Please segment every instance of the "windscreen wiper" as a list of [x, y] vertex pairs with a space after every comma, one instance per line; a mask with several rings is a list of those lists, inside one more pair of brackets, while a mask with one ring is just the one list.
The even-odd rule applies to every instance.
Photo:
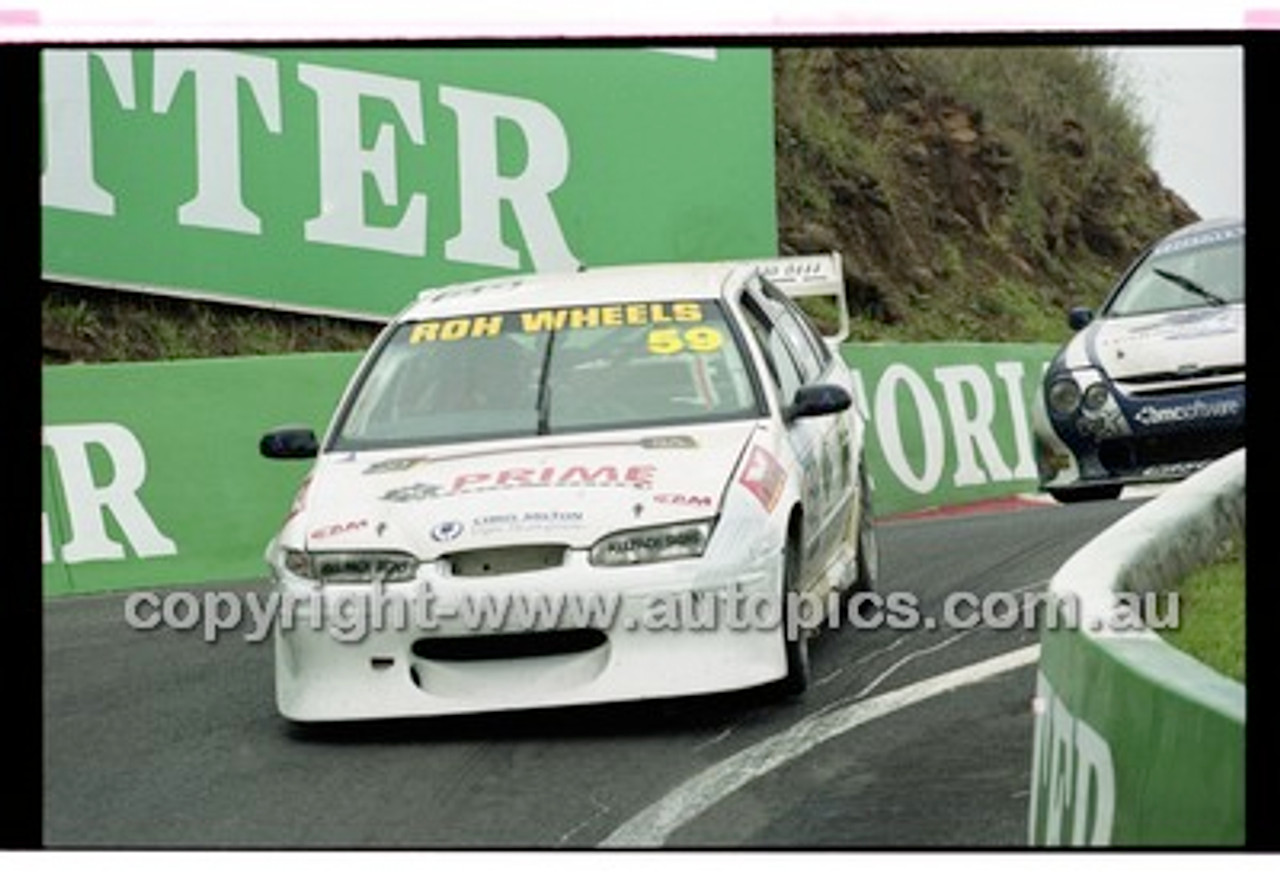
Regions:
[[1226, 305], [1228, 301], [1219, 295], [1210, 291], [1202, 285], [1194, 280], [1175, 272], [1153, 266], [1152, 271], [1164, 278], [1176, 284], [1185, 290], [1198, 296], [1213, 305], [1218, 306]]
[[536, 408], [537, 412], [537, 435], [549, 435], [549, 419], [551, 396], [549, 377], [549, 369], [556, 332], [554, 329], [549, 332], [545, 351], [543, 356], [539, 373]]

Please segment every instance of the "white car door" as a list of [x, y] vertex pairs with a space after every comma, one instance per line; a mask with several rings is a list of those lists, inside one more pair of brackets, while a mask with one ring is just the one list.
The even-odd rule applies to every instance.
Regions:
[[[803, 474], [801, 494], [804, 511], [802, 557], [805, 587], [815, 573], [824, 569], [840, 543], [851, 503], [847, 460], [841, 460], [849, 447], [848, 431], [843, 413], [823, 416], [800, 418], [788, 423], [786, 434]], [[831, 367], [813, 347], [812, 336], [791, 312], [799, 312], [767, 284], [757, 279], [750, 282], [741, 302], [748, 324], [767, 359], [772, 383], [782, 406], [791, 404], [800, 385], [831, 381]]]
[[[856, 503], [856, 485], [853, 476], [855, 464], [851, 451], [855, 432], [854, 425], [858, 420], [856, 409], [850, 408], [844, 412], [823, 417], [822, 431], [820, 479], [824, 517], [824, 526], [821, 532], [825, 563], [841, 545]], [[841, 360], [830, 351], [809, 320], [793, 301], [765, 280], [764, 290], [779, 311], [778, 320], [779, 328], [798, 358], [806, 383], [816, 382], [839, 385], [848, 389], [848, 380]]]

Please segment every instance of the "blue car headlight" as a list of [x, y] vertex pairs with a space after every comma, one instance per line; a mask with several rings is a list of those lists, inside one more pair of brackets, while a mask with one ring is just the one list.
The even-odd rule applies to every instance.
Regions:
[[1052, 413], [1059, 416], [1068, 416], [1074, 413], [1079, 407], [1081, 403], [1081, 390], [1075, 379], [1069, 376], [1058, 377], [1050, 383], [1046, 392], [1046, 400], [1049, 408]]
[[1089, 412], [1098, 412], [1106, 406], [1110, 398], [1110, 391], [1106, 384], [1100, 381], [1091, 384], [1085, 390], [1081, 400], [1085, 410]]

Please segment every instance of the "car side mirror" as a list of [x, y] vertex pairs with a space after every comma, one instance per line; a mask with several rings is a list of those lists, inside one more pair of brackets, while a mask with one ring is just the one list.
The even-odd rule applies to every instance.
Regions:
[[295, 459], [314, 458], [318, 453], [319, 445], [313, 430], [303, 427], [280, 427], [263, 434], [259, 444], [259, 451], [262, 457], [274, 459]]
[[814, 417], [840, 413], [852, 406], [852, 398], [848, 391], [836, 384], [810, 384], [799, 387], [791, 404], [785, 411], [785, 418], [787, 422], [803, 417]]
[[1093, 310], [1087, 307], [1075, 307], [1069, 310], [1067, 319], [1070, 329], [1074, 331], [1079, 331], [1085, 328], [1093, 321], [1094, 315]]

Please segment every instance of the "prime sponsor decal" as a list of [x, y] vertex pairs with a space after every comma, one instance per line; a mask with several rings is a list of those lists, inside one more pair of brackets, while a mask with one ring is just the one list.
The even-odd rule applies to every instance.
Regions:
[[[402, 472], [429, 464], [440, 464], [453, 460], [473, 459], [479, 457], [499, 457], [532, 450], [560, 449], [575, 449], [583, 447], [576, 443], [558, 445], [551, 441], [532, 446], [498, 447], [467, 451], [465, 455], [435, 456], [424, 454], [380, 460], [369, 465], [363, 472], [367, 475]], [[694, 436], [683, 434], [646, 436], [637, 440], [628, 439], [601, 443], [596, 447], [622, 447], [637, 446], [648, 450], [696, 449], [700, 445]]]
[[605, 464], [595, 466], [583, 465], [532, 467], [513, 467], [491, 472], [460, 473], [444, 484], [420, 483], [391, 490], [382, 495], [382, 499], [395, 502], [414, 501], [432, 498], [518, 488], [541, 487], [616, 487], [648, 490], [652, 485], [656, 467], [649, 464], [622, 466]]

